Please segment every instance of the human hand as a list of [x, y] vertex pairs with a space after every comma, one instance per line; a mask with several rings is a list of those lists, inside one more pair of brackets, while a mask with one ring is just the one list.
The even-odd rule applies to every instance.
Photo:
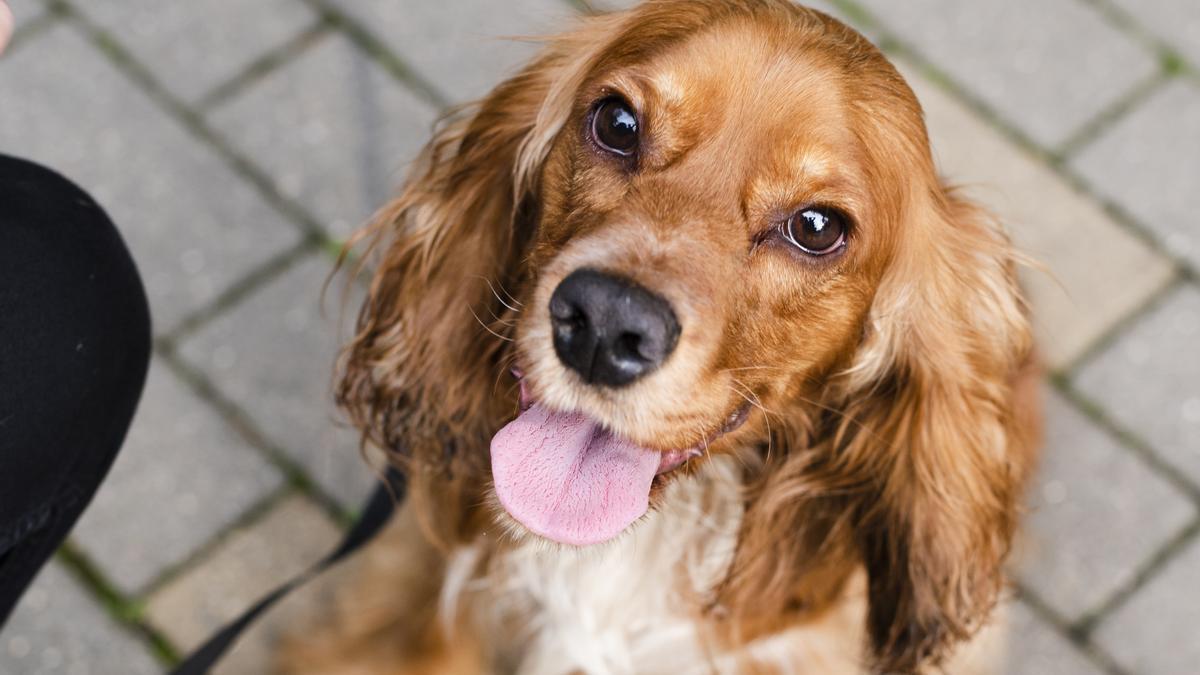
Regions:
[[5, 47], [12, 32], [13, 20], [12, 15], [5, 1], [0, 0], [0, 53], [3, 53]]

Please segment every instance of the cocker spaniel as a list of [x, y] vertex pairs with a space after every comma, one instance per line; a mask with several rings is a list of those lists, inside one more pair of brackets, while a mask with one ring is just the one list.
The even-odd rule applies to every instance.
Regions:
[[360, 240], [373, 282], [340, 367], [339, 399], [369, 443], [384, 449], [410, 476], [409, 500], [386, 539], [370, 553], [323, 627], [304, 632], [280, 658], [287, 673], [887, 673], [992, 672], [998, 595], [1038, 437], [1037, 384], [1028, 314], [1015, 277], [1016, 256], [1001, 228], [937, 177], [918, 100], [897, 71], [869, 41], [829, 16], [784, 0], [651, 0], [632, 10], [587, 18], [576, 30], [549, 39], [531, 64], [439, 128], [399, 197], [379, 213]]

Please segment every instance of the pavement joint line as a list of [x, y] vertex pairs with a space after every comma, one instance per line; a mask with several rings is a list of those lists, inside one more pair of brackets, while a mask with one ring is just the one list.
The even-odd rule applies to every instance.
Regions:
[[1116, 591], [1105, 601], [1082, 617], [1074, 626], [1074, 630], [1090, 641], [1098, 625], [1125, 604], [1154, 579], [1158, 577], [1166, 566], [1180, 555], [1191, 544], [1200, 538], [1200, 517], [1196, 517], [1186, 526], [1142, 564], [1131, 581]]
[[563, 0], [568, 6], [574, 9], [581, 14], [585, 16], [589, 16], [604, 13], [604, 11], [591, 5], [587, 0]]
[[[1088, 638], [1100, 622], [1136, 594], [1188, 545], [1200, 537], [1200, 489], [1136, 435], [1123, 428], [1108, 417], [1100, 406], [1074, 387], [1064, 376], [1051, 377], [1051, 382], [1064, 398], [1102, 430], [1115, 438], [1157, 476], [1169, 484], [1191, 502], [1193, 514], [1190, 522], [1149, 557], [1144, 559], [1131, 580], [1116, 590], [1076, 622], [1072, 630]], [[1161, 303], [1161, 297], [1155, 304]]]
[[1200, 275], [1190, 261], [1175, 253], [1168, 250], [1160, 240], [1159, 235], [1142, 224], [1136, 217], [1129, 213], [1111, 197], [1092, 188], [1086, 179], [1081, 176], [1068, 164], [1064, 162], [1055, 167], [1059, 174], [1078, 191], [1087, 195], [1118, 223], [1157, 253], [1171, 262], [1179, 274], [1190, 281], [1198, 281]]
[[1135, 15], [1118, 6], [1111, 0], [1078, 0], [1083, 4], [1093, 8], [1115, 28], [1126, 34], [1157, 55], [1165, 70], [1169, 73], [1176, 71], [1185, 72], [1200, 79], [1200, 72], [1196, 69], [1200, 64], [1193, 64], [1166, 40], [1158, 36], [1156, 32], [1149, 29], [1140, 22]]
[[308, 495], [339, 522], [345, 523], [347, 510], [308, 476], [307, 472], [280, 447], [275, 444], [261, 430], [251, 415], [225, 396], [204, 371], [186, 362], [171, 345], [156, 343], [155, 352], [177, 377], [192, 388], [198, 397], [214, 407], [226, 423], [282, 473], [285, 483]]
[[164, 343], [172, 345], [180, 343], [203, 329], [208, 322], [220, 316], [272, 282], [295, 263], [304, 258], [316, 254], [323, 249], [323, 240], [310, 236], [283, 250], [245, 274], [222, 291], [214, 300], [190, 313], [157, 338]]
[[210, 127], [202, 115], [169, 92], [148, 69], [108, 32], [96, 26], [64, 0], [48, 0], [68, 16], [83, 32], [93, 45], [170, 117], [200, 142], [208, 144], [236, 174], [255, 188], [268, 203], [305, 234], [323, 237], [327, 236], [319, 221], [303, 207], [279, 191], [270, 177], [233, 147], [223, 136]]
[[440, 111], [451, 107], [450, 99], [432, 82], [428, 80], [388, 47], [385, 42], [378, 38], [365, 26], [325, 0], [302, 0], [321, 15], [333, 27], [341, 30], [356, 46], [382, 66], [401, 84]]
[[1052, 154], [1059, 162], [1066, 163], [1088, 145], [1102, 137], [1119, 122], [1127, 117], [1149, 98], [1164, 88], [1174, 77], [1164, 68], [1152, 74], [1140, 82], [1136, 83], [1123, 95], [1107, 107], [1099, 111], [1054, 150]]
[[1047, 623], [1065, 639], [1079, 653], [1108, 675], [1134, 675], [1125, 671], [1098, 645], [1091, 641], [1089, 637], [1080, 633], [1060, 614], [1046, 603], [1035, 591], [1014, 579], [1011, 584], [1017, 592], [1018, 598], [1036, 615]]
[[310, 24], [282, 44], [259, 56], [232, 77], [213, 87], [195, 102], [194, 106], [201, 115], [205, 115], [226, 102], [235, 98], [269, 75], [284, 67], [317, 43], [331, 31], [331, 23], [320, 16]]
[[1173, 274], [1167, 277], [1161, 285], [1155, 289], [1143, 300], [1141, 305], [1131, 310], [1117, 320], [1091, 342], [1082, 352], [1056, 371], [1054, 375], [1073, 380], [1085, 365], [1103, 353], [1131, 330], [1171, 295], [1189, 285], [1190, 280], [1176, 268]]
[[103, 612], [110, 616], [121, 629], [133, 634], [162, 665], [173, 666], [179, 659], [178, 652], [169, 640], [143, 619], [143, 606], [139, 601], [132, 600], [116, 589], [97, 565], [68, 538], [55, 553], [56, 558], [85, 590], [91, 594]]
[[1196, 485], [1177, 468], [1165, 459], [1148, 443], [1132, 432], [1126, 429], [1108, 417], [1105, 410], [1098, 404], [1076, 388], [1070, 380], [1062, 376], [1053, 376], [1049, 379], [1059, 393], [1102, 430], [1121, 442], [1134, 456], [1140, 458], [1147, 467], [1160, 478], [1170, 484], [1183, 496], [1191, 500], [1194, 512], [1200, 512], [1200, 486]]
[[[172, 564], [163, 569], [138, 592], [135, 597], [138, 602], [145, 604], [156, 594], [187, 573], [202, 566], [200, 564], [208, 558], [234, 535], [237, 531], [252, 527], [267, 517], [277, 506], [290, 497], [303, 494], [292, 484], [285, 483], [259, 499], [240, 514], [228, 525], [212, 536], [183, 559]], [[153, 625], [153, 621], [145, 618], [146, 624]], [[224, 589], [212, 589], [216, 592], [220, 592]], [[262, 589], [263, 594], [270, 589]]]

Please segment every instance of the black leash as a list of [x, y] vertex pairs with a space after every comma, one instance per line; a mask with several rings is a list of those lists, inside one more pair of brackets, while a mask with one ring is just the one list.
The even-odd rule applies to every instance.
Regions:
[[371, 496], [359, 519], [347, 534], [337, 548], [308, 570], [272, 591], [234, 621], [228, 624], [194, 652], [170, 674], [172, 675], [206, 675], [232, 647], [243, 632], [262, 614], [290, 592], [360, 548], [374, 538], [391, 517], [396, 505], [404, 500], [406, 485], [404, 476], [393, 469], [389, 469], [384, 483], [380, 484]]

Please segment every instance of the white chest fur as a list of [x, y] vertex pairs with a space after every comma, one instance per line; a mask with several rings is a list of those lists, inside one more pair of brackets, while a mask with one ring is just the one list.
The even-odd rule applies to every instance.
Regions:
[[624, 534], [608, 544], [581, 549], [557, 546], [532, 538], [516, 549], [492, 561], [488, 570], [478, 577], [474, 571], [477, 549], [466, 549], [453, 561], [443, 596], [443, 612], [461, 599], [474, 624], [511, 635], [515, 621], [525, 624], [517, 652], [499, 660], [508, 661], [521, 673], [553, 675], [577, 671], [598, 674], [711, 672], [696, 616], [733, 559], [737, 531], [742, 515], [739, 473], [733, 460], [724, 457], [708, 463], [697, 475], [681, 478], [669, 485], [659, 508], [651, 512]]
[[[714, 587], [725, 577], [732, 562], [743, 513], [741, 470], [735, 459], [716, 458], [695, 475], [672, 482], [660, 505], [622, 536], [605, 545], [580, 549], [552, 545], [532, 536], [517, 548], [495, 557], [481, 570], [482, 545], [464, 548], [452, 560], [441, 595], [441, 614], [449, 626], [461, 617], [483, 636], [496, 673], [551, 675], [582, 672], [589, 675], [666, 674], [768, 672], [804, 675], [862, 675], [865, 671], [862, 655], [866, 609], [865, 573], [854, 574], [840, 602], [818, 620], [757, 639], [732, 651], [718, 652], [714, 641], [706, 638], [698, 610], [710, 603]], [[943, 671], [955, 675], [982, 675], [1002, 672], [1005, 621], [998, 615], [992, 625], [959, 651]]]

